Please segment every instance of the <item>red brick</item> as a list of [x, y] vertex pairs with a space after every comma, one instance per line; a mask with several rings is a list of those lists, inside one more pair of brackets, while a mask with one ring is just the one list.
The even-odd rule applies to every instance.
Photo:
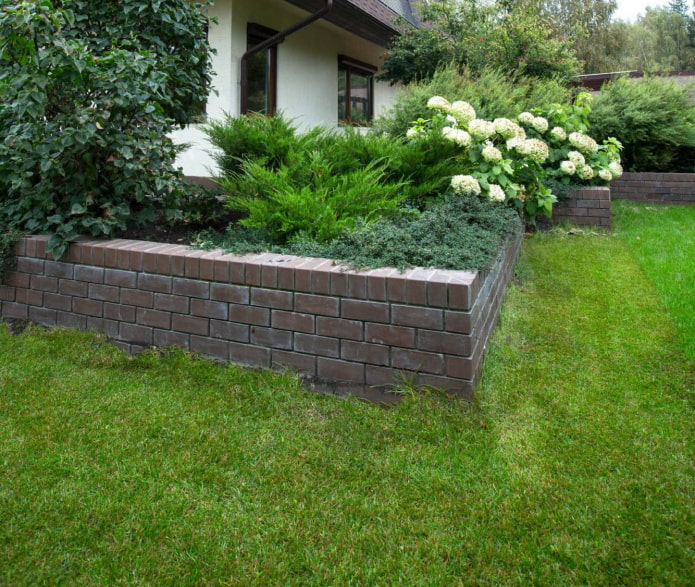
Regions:
[[471, 334], [473, 327], [473, 312], [467, 312], [447, 311], [444, 313], [445, 325], [445, 331], [467, 334]]
[[152, 246], [142, 251], [142, 261], [141, 270], [147, 273], [157, 273], [157, 265], [159, 257], [159, 252], [163, 251], [167, 248], [166, 244], [153, 243]]
[[219, 338], [231, 341], [244, 342], [249, 342], [250, 338], [250, 327], [246, 324], [241, 324], [234, 322], [211, 320], [210, 323], [210, 336], [214, 338]]
[[52, 292], [54, 293], [58, 291], [58, 279], [51, 277], [47, 277], [40, 275], [32, 275], [31, 280], [31, 288], [35, 290], [48, 292]]
[[330, 293], [331, 295], [343, 297], [348, 296], [348, 274], [336, 267], [330, 274]]
[[331, 294], [331, 270], [333, 266], [333, 261], [326, 260], [314, 266], [311, 272], [311, 291], [316, 294]]
[[257, 286], [261, 286], [261, 277], [262, 265], [254, 262], [260, 256], [255, 256], [250, 258], [246, 262], [245, 267], [244, 282], [248, 285]]
[[118, 287], [98, 284], [89, 284], [89, 295], [90, 299], [113, 302], [119, 302], [120, 290]]
[[229, 343], [229, 359], [234, 362], [255, 366], [266, 367], [270, 367], [270, 358], [271, 354], [270, 349], [266, 348], [236, 343]]
[[272, 310], [271, 317], [271, 327], [297, 332], [313, 333], [315, 325], [315, 317], [311, 314], [288, 312], [280, 310]]
[[319, 336], [297, 332], [294, 336], [294, 351], [323, 356], [335, 357], [339, 357], [339, 341], [335, 338]]
[[252, 288], [251, 291], [251, 304], [254, 306], [258, 306], [284, 310], [293, 310], [293, 293], [279, 290], [262, 289]]
[[435, 274], [437, 270], [429, 269], [411, 269], [406, 275], [406, 301], [408, 304], [426, 306], [428, 302], [427, 299], [427, 282], [431, 276]]
[[121, 304], [142, 307], [153, 308], [154, 304], [154, 293], [132, 289], [121, 289], [120, 296], [120, 300]]
[[317, 317], [316, 322], [316, 333], [319, 335], [332, 337], [340, 339], [356, 340], [358, 341], [363, 340], [364, 323], [360, 321], [337, 318], [325, 317]]
[[335, 317], [339, 315], [340, 309], [340, 300], [334, 297], [298, 293], [295, 294], [294, 309], [298, 312], [318, 315]]
[[176, 346], [184, 348], [189, 348], [190, 344], [190, 335], [168, 330], [159, 330], [155, 329], [153, 332], [153, 345], [163, 347], [172, 346]]
[[44, 292], [39, 291], [30, 289], [16, 288], [15, 295], [15, 302], [35, 306], [42, 306], [44, 302], [43, 298]]
[[197, 298], [208, 299], [210, 292], [210, 284], [204, 281], [181, 278], [174, 278], [173, 283], [172, 294], [179, 295], [189, 296]]
[[119, 327], [119, 338], [121, 341], [146, 347], [152, 345], [153, 337], [153, 329], [151, 328], [135, 324], [121, 323]]
[[347, 297], [354, 299], [367, 299], [368, 295], [368, 291], [367, 287], [368, 283], [368, 279], [366, 275], [352, 272], [348, 274], [348, 280]]
[[360, 363], [356, 363], [321, 357], [317, 357], [317, 376], [322, 379], [341, 381], [363, 384], [365, 380], [365, 366]]
[[249, 287], [236, 285], [213, 283], [215, 284], [211, 284], [210, 295], [210, 299], [215, 300], [243, 304], [248, 304], [250, 296], [249, 291]]
[[229, 304], [229, 320], [231, 321], [262, 326], [270, 326], [270, 310], [266, 308], [243, 305], [235, 304]]
[[340, 358], [346, 360], [378, 365], [389, 365], [389, 348], [378, 344], [370, 344], [362, 342], [348, 341], [343, 340], [340, 346]]
[[173, 285], [173, 279], [169, 276], [158, 275], [156, 274], [143, 273], [138, 275], [137, 282], [138, 288], [143, 290], [161, 293], [171, 293]]
[[446, 359], [446, 375], [459, 379], [472, 380], [475, 375], [475, 365], [472, 357], [465, 358], [449, 356]]
[[137, 322], [143, 325], [150, 326], [161, 329], [169, 329], [171, 326], [171, 313], [144, 308], [139, 308], [137, 311]]
[[136, 308], [131, 306], [127, 306], [119, 304], [115, 304], [105, 303], [103, 313], [104, 317], [113, 320], [133, 323], [136, 319]]
[[186, 296], [180, 296], [158, 293], [154, 295], [154, 309], [182, 314], [188, 314], [190, 311], [190, 298]]
[[5, 284], [9, 286], [14, 287], [29, 288], [31, 275], [25, 273], [11, 272], [5, 281]]
[[288, 350], [292, 349], [292, 333], [288, 331], [271, 328], [267, 328], [256, 326], [250, 327], [250, 339], [251, 343], [261, 346]]
[[275, 265], [266, 264], [261, 267], [261, 286], [265, 288], [277, 288], [278, 280], [278, 267]]
[[209, 334], [209, 319], [201, 317], [179, 315], [175, 314], [172, 316], [171, 329], [174, 330], [192, 334], [196, 334], [206, 336]]
[[400, 372], [388, 367], [372, 365], [366, 365], [365, 376], [365, 383], [370, 386], [379, 387], [394, 387], [400, 382], [401, 378]]
[[368, 323], [365, 326], [365, 340], [371, 343], [408, 348], [415, 348], [415, 329], [398, 326]]
[[74, 280], [100, 284], [104, 283], [104, 275], [105, 271], [104, 268], [84, 265], [76, 265], [74, 271]]
[[67, 312], [57, 311], [57, 325], [62, 327], [79, 329], [83, 330], [86, 329], [87, 317], [82, 315], [78, 315], [71, 312]]
[[385, 303], [371, 301], [353, 300], [344, 299], [341, 303], [341, 314], [342, 318], [361, 320], [373, 322], [385, 323], [389, 323], [389, 305]]
[[448, 289], [449, 277], [443, 271], [438, 271], [430, 277], [427, 284], [427, 305], [433, 307], [448, 308]]
[[460, 356], [470, 356], [472, 347], [470, 336], [459, 334], [448, 333], [437, 331], [419, 330], [417, 338], [417, 349]]
[[439, 354], [403, 349], [393, 348], [391, 354], [391, 364], [393, 368], [436, 374], [444, 374], [444, 357]]
[[16, 267], [16, 271], [21, 273], [42, 274], [44, 273], [44, 261], [39, 259], [23, 257], [17, 259]]
[[200, 249], [199, 251], [188, 251], [184, 258], [184, 274], [186, 278], [199, 279], [200, 277], [200, 256], [206, 253]]
[[443, 327], [443, 310], [420, 307], [393, 305], [392, 310], [392, 324], [397, 325], [408, 326], [433, 330], [441, 330]]
[[200, 279], [211, 281], [215, 280], [214, 267], [216, 258], [220, 255], [219, 251], [207, 251], [204, 255], [200, 257]]
[[45, 265], [44, 274], [48, 277], [52, 277], [72, 279], [73, 278], [74, 266], [72, 263], [68, 263], [46, 260]]
[[43, 305], [47, 308], [59, 310], [66, 311], [68, 312], [72, 310], [72, 297], [68, 296], [64, 296], [59, 294], [45, 293], [43, 297]]
[[210, 318], [225, 320], [228, 318], [228, 304], [225, 302], [215, 301], [196, 299], [192, 299], [190, 305], [190, 314], [198, 316], [202, 316]]
[[404, 273], [396, 273], [387, 278], [387, 283], [388, 301], [395, 302], [405, 303], [407, 299], [406, 291], [407, 287], [407, 280]]
[[15, 294], [16, 288], [6, 285], [0, 285], [0, 301], [8, 301], [12, 302], [15, 301]]
[[104, 284], [119, 287], [134, 288], [137, 286], [137, 273], [133, 271], [119, 270], [106, 270], [104, 278]]
[[316, 356], [280, 350], [272, 350], [272, 362], [271, 366], [276, 369], [289, 369], [294, 370], [302, 374], [312, 376], [316, 376]]
[[229, 358], [229, 343], [223, 340], [206, 337], [201, 337], [192, 335], [190, 338], [190, 349], [195, 352], [202, 354], [206, 356], [226, 360]]
[[28, 319], [28, 306], [24, 304], [17, 303], [4, 301], [2, 304], [2, 316], [6, 318], [24, 319]]
[[102, 318], [88, 317], [87, 320], [86, 329], [102, 333], [111, 338], [117, 338], [119, 335], [119, 322], [110, 320], [106, 320]]
[[387, 282], [387, 277], [393, 274], [395, 270], [389, 268], [373, 269], [367, 273], [367, 298], [371, 300], [380, 301], [388, 301]]
[[57, 323], [57, 317], [56, 310], [37, 307], [29, 307], [28, 319], [32, 321], [47, 326], [55, 326]]
[[286, 266], [279, 266], [277, 273], [277, 287], [281, 289], [290, 290], [295, 290], [294, 273], [294, 268]]
[[84, 298], [75, 298], [73, 301], [73, 312], [86, 315], [100, 317], [103, 315], [103, 302]]

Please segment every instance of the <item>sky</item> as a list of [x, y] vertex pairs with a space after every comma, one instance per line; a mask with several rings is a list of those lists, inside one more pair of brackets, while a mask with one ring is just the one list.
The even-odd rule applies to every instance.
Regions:
[[613, 15], [613, 20], [617, 20], [619, 19], [624, 21], [635, 22], [638, 14], [644, 14], [646, 8], [648, 7], [653, 8], [664, 7], [668, 5], [668, 0], [618, 0], [618, 8]]

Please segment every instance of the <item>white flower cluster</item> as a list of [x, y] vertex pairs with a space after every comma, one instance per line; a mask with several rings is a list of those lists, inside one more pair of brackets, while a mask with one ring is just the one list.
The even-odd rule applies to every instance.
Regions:
[[565, 130], [561, 127], [557, 126], [550, 131], [551, 136], [555, 139], [559, 141], [565, 141], [567, 138], [567, 134]]
[[598, 152], [598, 145], [594, 139], [582, 133], [574, 132], [569, 135], [568, 139], [571, 144], [580, 151], [586, 154], [594, 154]]
[[497, 134], [506, 140], [516, 137], [526, 138], [524, 129], [512, 121], [506, 118], [498, 118], [493, 121], [493, 126]]
[[494, 123], [481, 119], [474, 119], [468, 122], [468, 130], [471, 135], [479, 139], [487, 139], [491, 137], [495, 134]]
[[500, 202], [504, 202], [506, 199], [506, 195], [503, 189], [500, 185], [496, 184], [489, 184], [488, 197], [491, 200]]
[[501, 161], [503, 157], [502, 152], [491, 143], [489, 143], [483, 148], [482, 152], [482, 156], [485, 161], [493, 163]]
[[610, 171], [613, 179], [616, 179], [622, 176], [623, 172], [623, 168], [621, 164], [616, 161], [612, 161], [608, 166], [609, 171]]
[[575, 163], [569, 160], [566, 160], [561, 162], [560, 166], [560, 170], [566, 175], [570, 176], [575, 174], [577, 169]]
[[456, 194], [463, 195], [481, 195], [481, 188], [479, 182], [475, 178], [470, 175], [454, 175], [451, 180], [451, 188]]
[[529, 112], [521, 112], [517, 117], [518, 121], [523, 124], [531, 125], [534, 119], [535, 118], [533, 114]]
[[472, 141], [470, 134], [464, 130], [450, 127], [447, 126], [442, 129], [442, 133], [444, 137], [448, 140], [455, 142], [459, 146], [466, 148], [470, 146]]
[[475, 110], [468, 102], [462, 101], [455, 101], [450, 107], [450, 113], [460, 122], [465, 124], [476, 118], [476, 114]]
[[604, 181], [609, 182], [613, 179], [613, 177], [610, 170], [606, 168], [602, 168], [598, 173], [599, 178]]
[[568, 159], [578, 167], [584, 166], [586, 163], [584, 156], [580, 152], [576, 151], [570, 151], [568, 154]]
[[546, 118], [540, 117], [534, 117], [532, 121], [531, 120], [531, 125], [537, 132], [541, 134], [545, 133], [548, 130], [549, 124]]
[[409, 138], [415, 138], [420, 136], [424, 134], [423, 131], [415, 128], [409, 128], [406, 133], [406, 137]]
[[518, 139], [512, 139], [507, 142], [508, 148], [510, 142], [513, 142], [513, 148], [521, 155], [537, 163], [542, 163], [549, 157], [549, 149], [546, 143], [538, 139], [528, 139], [524, 140]]
[[449, 112], [451, 105], [448, 100], [440, 96], [433, 96], [428, 100], [427, 105], [428, 108], [438, 110], [445, 112]]
[[586, 180], [591, 180], [594, 176], [594, 171], [589, 165], [585, 165], [577, 168], [577, 174], [581, 179]]

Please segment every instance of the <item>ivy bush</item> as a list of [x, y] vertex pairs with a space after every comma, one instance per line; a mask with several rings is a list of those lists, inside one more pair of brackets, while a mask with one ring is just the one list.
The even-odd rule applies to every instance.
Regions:
[[159, 209], [170, 219], [180, 216], [179, 199], [186, 189], [174, 164], [177, 150], [166, 135], [177, 124], [184, 124], [198, 111], [210, 88], [209, 48], [205, 39], [207, 20], [199, 5], [183, 0], [123, 0], [117, 3], [82, 0], [43, 0], [18, 2], [3, 0], [0, 5], [0, 127], [0, 218], [20, 231], [53, 234], [48, 247], [55, 257], [61, 257], [68, 243], [79, 235], [109, 236], [119, 229], [152, 222]]

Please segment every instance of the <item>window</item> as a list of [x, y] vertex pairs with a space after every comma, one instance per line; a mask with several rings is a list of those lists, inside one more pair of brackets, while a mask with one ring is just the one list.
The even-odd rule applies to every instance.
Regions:
[[338, 69], [338, 115], [339, 121], [355, 125], [369, 124], [373, 116], [373, 79], [377, 68], [368, 64], [343, 56], [339, 56]]
[[[241, 113], [256, 112], [271, 116], [275, 113], [276, 105], [277, 46], [274, 45], [251, 55], [247, 60], [246, 80], [242, 80], [241, 107]], [[247, 50], [251, 49], [276, 34], [276, 31], [250, 22], [247, 26]]]

